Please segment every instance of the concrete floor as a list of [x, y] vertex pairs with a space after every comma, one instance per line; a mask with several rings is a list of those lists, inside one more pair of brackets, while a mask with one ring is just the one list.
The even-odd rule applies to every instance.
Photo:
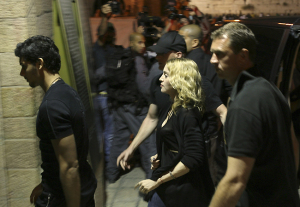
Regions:
[[131, 172], [127, 174], [122, 176], [117, 182], [112, 184], [108, 184], [106, 191], [107, 195], [106, 207], [147, 207], [148, 203], [144, 201], [142, 197], [138, 195], [140, 194], [139, 193], [138, 189], [134, 190], [134, 188], [135, 184], [144, 179], [145, 179], [145, 174], [143, 170], [139, 167], [134, 168]]

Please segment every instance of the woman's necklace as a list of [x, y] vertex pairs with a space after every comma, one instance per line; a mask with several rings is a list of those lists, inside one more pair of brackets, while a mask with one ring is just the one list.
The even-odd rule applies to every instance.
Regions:
[[166, 118], [162, 124], [161, 128], [162, 127], [163, 127], [171, 117], [173, 113], [173, 112], [172, 108], [168, 113]]
[[173, 111], [172, 109], [168, 112], [167, 119], [170, 119], [171, 115], [172, 117]]

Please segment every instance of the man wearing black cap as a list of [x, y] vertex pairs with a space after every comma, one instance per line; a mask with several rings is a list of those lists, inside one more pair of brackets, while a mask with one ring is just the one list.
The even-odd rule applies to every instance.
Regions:
[[[168, 95], [161, 93], [159, 77], [160, 77], [162, 72], [159, 75], [153, 78], [150, 88], [151, 103], [149, 108], [148, 113], [141, 126], [138, 133], [133, 141], [129, 147], [125, 151], [121, 153], [117, 160], [117, 165], [120, 164], [123, 169], [131, 167], [128, 162], [134, 152], [137, 148], [155, 129], [157, 125], [159, 118], [168, 107], [170, 103], [170, 99]], [[179, 58], [183, 57], [186, 52], [186, 45], [185, 41], [182, 36], [175, 32], [169, 32], [164, 35], [160, 39], [157, 44], [148, 48], [149, 49], [157, 53], [156, 58], [159, 64], [159, 69], [163, 71], [163, 69], [168, 59]], [[204, 88], [206, 95], [206, 111], [213, 111], [220, 116], [221, 120], [225, 121], [227, 110], [219, 98], [214, 91], [213, 86], [203, 76], [202, 87]]]

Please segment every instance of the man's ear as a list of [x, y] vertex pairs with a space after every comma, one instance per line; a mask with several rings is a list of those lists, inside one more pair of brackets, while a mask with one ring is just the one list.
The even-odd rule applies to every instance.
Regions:
[[44, 62], [43, 58], [38, 58], [38, 60], [36, 66], [38, 69], [42, 69], [44, 66]]
[[242, 48], [241, 52], [240, 50], [240, 55], [242, 59], [251, 59], [249, 57], [249, 53], [248, 49]]
[[192, 48], [194, 48], [198, 47], [200, 43], [198, 39], [193, 39], [192, 42]]
[[133, 41], [130, 41], [130, 47], [133, 47]]
[[175, 56], [177, 57], [175, 58], [182, 58], [183, 57], [183, 53], [181, 52], [176, 52]]

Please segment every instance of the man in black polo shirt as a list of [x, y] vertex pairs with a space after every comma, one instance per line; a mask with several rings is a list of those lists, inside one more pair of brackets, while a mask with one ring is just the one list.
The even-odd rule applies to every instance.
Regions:
[[298, 143], [294, 136], [291, 136], [291, 116], [289, 107], [285, 98], [277, 88], [263, 78], [256, 78], [244, 71], [254, 67], [253, 61], [255, 57], [256, 45], [256, 40], [254, 35], [250, 29], [244, 25], [239, 23], [230, 23], [212, 33], [213, 40], [211, 48], [212, 55], [211, 62], [214, 66], [219, 77], [227, 80], [233, 87], [231, 98], [228, 108], [228, 112], [224, 129], [228, 158], [228, 164], [226, 174], [220, 182], [211, 203], [210, 207], [233, 206], [236, 204], [245, 189], [248, 202], [247, 206], [263, 207], [286, 206], [300, 206], [299, 199], [296, 172], [298, 157], [298, 150], [292, 150], [298, 148]]
[[37, 117], [36, 126], [37, 135], [40, 139], [40, 146], [42, 161], [42, 182], [34, 188], [30, 197], [30, 201], [38, 207], [46, 206], [51, 207], [60, 207], [64, 206], [71, 207], [91, 207], [95, 206], [94, 199], [94, 194], [97, 183], [91, 168], [87, 161], [88, 147], [88, 141], [87, 126], [85, 120], [85, 109], [76, 91], [66, 84], [61, 78], [59, 74], [61, 63], [60, 57], [58, 49], [54, 43], [50, 38], [43, 36], [34, 36], [21, 43], [18, 44], [15, 50], [15, 55], [20, 58], [20, 64], [22, 68], [20, 73], [28, 82], [31, 87], [41, 86], [45, 93], [45, 95], [39, 109]]

